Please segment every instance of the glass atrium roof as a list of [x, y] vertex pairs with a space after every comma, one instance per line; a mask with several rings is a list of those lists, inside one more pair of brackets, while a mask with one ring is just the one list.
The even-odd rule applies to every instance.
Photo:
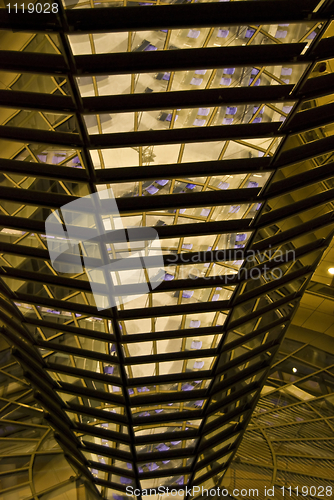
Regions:
[[[60, 2], [49, 14], [1, 9], [0, 58], [0, 320], [5, 341], [14, 347], [13, 354], [35, 398], [65, 455], [97, 497], [116, 500], [127, 499], [128, 487], [141, 489], [165, 486], [182, 491], [195, 485], [210, 489], [221, 484], [247, 429], [269, 373], [279, 387], [273, 367], [285, 333], [311, 277], [333, 235], [333, 110], [334, 54], [333, 1], [268, 1], [245, 2], [134, 2], [93, 2]], [[50, 237], [44, 224], [48, 217], [57, 217], [65, 227], [63, 206], [94, 195], [107, 207], [104, 197], [112, 188], [123, 225], [133, 231], [152, 227], [160, 240], [162, 266], [155, 253], [146, 254], [145, 285], [152, 270], [161, 272], [162, 284], [139, 296], [136, 287], [122, 284], [122, 272], [136, 269], [124, 261], [111, 276], [117, 295], [135, 297], [112, 307], [99, 308], [89, 268], [122, 257], [126, 248], [108, 231], [93, 255], [82, 245], [80, 269], [58, 270], [49, 257]], [[86, 240], [95, 238], [101, 219], [105, 229], [117, 228], [107, 208], [84, 216]], [[138, 251], [141, 232], [125, 246]], [[102, 278], [99, 291], [107, 284]], [[4, 357], [4, 367], [12, 364]]]

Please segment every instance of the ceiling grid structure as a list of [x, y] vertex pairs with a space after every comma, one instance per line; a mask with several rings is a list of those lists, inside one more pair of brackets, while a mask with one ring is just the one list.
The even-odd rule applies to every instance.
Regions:
[[[0, 226], [0, 288], [2, 335], [34, 391], [34, 397], [69, 462], [94, 489], [90, 495], [114, 500], [127, 499], [127, 487], [140, 490], [162, 486], [187, 491], [195, 485], [210, 489], [221, 485], [242, 440], [252, 428], [252, 416], [285, 335], [315, 269], [330, 244], [334, 232], [333, 119], [333, 1], [261, 1], [249, 2], [197, 3], [165, 5], [158, 2], [81, 2], [62, 4], [41, 24], [39, 14], [13, 13], [1, 8], [0, 70]], [[148, 294], [118, 306], [98, 310], [86, 270], [66, 273], [55, 270], [49, 257], [45, 219], [68, 203], [112, 188], [124, 224], [131, 229], [133, 249], [142, 237], [140, 228], [153, 228], [159, 236], [164, 266], [162, 283]], [[87, 256], [92, 267], [114, 261], [118, 238], [110, 231], [99, 244], [100, 257]], [[98, 238], [98, 221], [86, 227], [87, 239]], [[115, 294], [136, 294], [130, 286], [115, 284]], [[155, 255], [146, 258], [147, 269], [159, 269]], [[136, 270], [136, 266], [123, 261], [119, 269]]]

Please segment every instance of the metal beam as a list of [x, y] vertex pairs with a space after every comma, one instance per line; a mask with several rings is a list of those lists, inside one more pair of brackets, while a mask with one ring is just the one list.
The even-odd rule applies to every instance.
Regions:
[[[125, 167], [100, 169], [96, 170], [96, 180], [97, 184], [112, 183], [118, 183], [143, 180], [168, 179], [187, 177], [196, 177], [220, 175], [232, 175], [254, 173], [259, 173], [265, 171], [269, 172], [273, 170], [270, 157], [262, 157], [258, 158], [247, 158], [228, 160], [204, 161], [183, 163], [156, 165], [152, 164], [148, 167]], [[152, 167], [157, 167], [153, 173]]]
[[0, 138], [10, 140], [17, 142], [30, 143], [47, 144], [67, 146], [71, 146], [74, 148], [79, 148], [84, 144], [77, 133], [68, 133], [53, 131], [40, 130], [28, 128], [8, 126], [0, 125]]
[[295, 64], [306, 62], [308, 57], [300, 56], [307, 43], [288, 43], [290, 44], [234, 46], [214, 48], [201, 48], [160, 51], [111, 53], [88, 55], [79, 55], [75, 56], [77, 76], [146, 73], [162, 71], [195, 70], [199, 68], [207, 68], [211, 69], [223, 67], [233, 67], [277, 65], [290, 63]]
[[[216, 3], [212, 6], [207, 4], [175, 5], [159, 5], [159, 11], [150, 12], [150, 16], [141, 6], [127, 7], [126, 16], [123, 7], [112, 7], [112, 16], [110, 16], [110, 7], [95, 9], [79, 9], [73, 10], [67, 9], [66, 14], [68, 23], [63, 32], [70, 34], [160, 30], [164, 28], [173, 29], [182, 29], [195, 27], [203, 27], [222, 26], [222, 18], [226, 26], [257, 24], [273, 24], [302, 22], [322, 20], [326, 17], [326, 12], [313, 12], [318, 3], [318, 0], [296, 0], [292, 3], [287, 0], [275, 1], [267, 0], [265, 10], [261, 4], [255, 4], [250, 11], [245, 4], [222, 4]], [[4, 8], [0, 9], [0, 22], [4, 29], [17, 31], [40, 32], [56, 32], [61, 30], [58, 16], [50, 11], [45, 18], [45, 22], [40, 23], [40, 14], [34, 12], [28, 15], [19, 7], [16, 12], [13, 6], [11, 12]]]
[[65, 166], [61, 166], [52, 164], [42, 163], [38, 163], [8, 159], [0, 159], [0, 172], [11, 174], [21, 174], [24, 176], [34, 177], [75, 182], [88, 182], [88, 176], [86, 170], [82, 168], [73, 168]]
[[[85, 146], [91, 149], [105, 149], [144, 145], [189, 143], [219, 140], [222, 141], [232, 139], [265, 137], [280, 136], [279, 129], [282, 122], [267, 122], [269, 123], [249, 124], [224, 125], [205, 127], [200, 127], [166, 130], [155, 130], [101, 134], [91, 135]], [[20, 127], [0, 126], [0, 138], [18, 142], [59, 145], [68, 146], [75, 148], [81, 148], [84, 144], [79, 134], [40, 130]]]
[[[80, 111], [84, 114], [109, 113], [120, 113], [125, 112], [158, 110], [178, 108], [194, 108], [202, 106], [210, 107], [235, 104], [264, 103], [270, 103], [283, 102], [287, 100], [291, 101], [290, 94], [294, 88], [293, 84], [253, 87], [211, 89], [187, 91], [159, 92], [135, 94], [122, 94], [106, 96], [82, 97], [82, 107]], [[62, 95], [20, 91], [0, 90], [0, 106], [18, 109], [27, 109], [68, 113], [75, 112], [76, 108], [71, 97]]]
[[[203, 224], [194, 223], [173, 225], [169, 226], [159, 226], [155, 227], [160, 239], [175, 237], [194, 236], [217, 234], [221, 234], [244, 231], [252, 231], [251, 227], [252, 219], [248, 218], [246, 219], [236, 219], [224, 221], [214, 221]], [[13, 229], [30, 232], [45, 233], [45, 223], [41, 221], [25, 218], [0, 215], [0, 226]], [[97, 231], [93, 229], [89, 231], [87, 227], [87, 240], [98, 236]], [[106, 232], [105, 239], [106, 244], [108, 241], [108, 233]], [[140, 232], [138, 235], [140, 241]], [[72, 225], [71, 230], [75, 227]]]
[[[174, 194], [169, 195], [119, 198], [117, 198], [117, 206], [120, 213], [126, 213], [132, 211], [140, 212], [150, 210], [154, 210], [171, 209], [177, 207], [198, 207], [215, 205], [219, 206], [226, 205], [233, 203], [249, 203], [257, 201], [262, 201], [257, 197], [262, 188], [250, 188], [248, 189], [238, 190], [210, 191], [194, 193]], [[0, 187], [0, 199], [19, 202], [23, 204], [53, 208], [59, 208], [79, 198], [75, 196], [62, 194], [5, 187]], [[105, 213], [108, 214], [108, 205], [102, 200], [102, 208], [105, 208]]]
[[[267, 137], [273, 137], [282, 135], [279, 130], [282, 124], [281, 122], [266, 122], [268, 123], [248, 124], [223, 125], [204, 127], [199, 127], [164, 130], [155, 130], [128, 132], [99, 134], [90, 136], [90, 149], [106, 149], [139, 146], [165, 144], [175, 144], [214, 141], [221, 141], [252, 138]], [[1, 136], [1, 127], [0, 129], [0, 138]]]
[[323, 105], [314, 107], [314, 108], [298, 112], [292, 118], [287, 124], [288, 125], [283, 124], [281, 128], [281, 132], [285, 134], [294, 134], [302, 132], [308, 130], [324, 126], [329, 124], [333, 122], [334, 107], [334, 103]]
[[278, 102], [291, 101], [290, 94], [295, 86], [291, 84], [285, 85], [268, 85], [257, 87], [238, 87], [211, 89], [164, 92], [141, 93], [131, 94], [122, 94], [106, 96], [86, 97], [82, 98], [84, 114], [129, 112], [184, 108], [194, 108], [202, 106], [209, 107], [237, 104], [264, 103], [274, 103]]
[[175, 29], [198, 27], [207, 27], [236, 25], [263, 24], [280, 24], [280, 22], [298, 22], [323, 19], [324, 15], [320, 13], [314, 14], [313, 11], [317, 4], [317, 0], [297, 0], [292, 3], [286, 0], [279, 2], [268, 0], [264, 9], [262, 4], [254, 4], [250, 10], [247, 5], [228, 3], [201, 4], [181, 5], [159, 5], [158, 9], [148, 13], [141, 7], [127, 7], [126, 16], [123, 7], [112, 8], [113, 15], [110, 17], [110, 8], [79, 10], [67, 10], [68, 21], [73, 30], [85, 33], [159, 30], [164, 28]]

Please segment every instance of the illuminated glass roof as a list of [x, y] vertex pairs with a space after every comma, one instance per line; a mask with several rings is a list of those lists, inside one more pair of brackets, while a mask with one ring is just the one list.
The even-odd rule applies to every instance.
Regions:
[[[1, 9], [0, 56], [0, 227], [0, 319], [6, 341], [14, 347], [13, 354], [34, 391], [34, 395], [68, 460], [103, 499], [125, 500], [130, 490], [163, 486], [180, 490], [197, 486], [208, 488], [219, 486], [241, 442], [292, 317], [314, 271], [333, 235], [333, 70], [333, 3], [329, 1], [258, 1], [222, 2], [165, 5], [161, 2], [83, 2], [56, 4], [59, 12], [42, 13]], [[61, 206], [95, 195], [106, 206], [103, 193], [112, 188], [124, 227], [135, 229], [153, 228], [160, 239], [163, 267], [152, 252], [145, 259], [147, 272], [158, 271], [164, 282], [140, 297], [135, 286], [122, 287], [121, 272], [136, 269], [124, 261], [111, 278], [117, 294], [135, 297], [114, 307], [100, 309], [93, 293], [87, 262], [116, 262], [118, 243], [111, 231], [97, 244], [98, 217], [93, 212], [84, 217], [87, 240], [96, 239], [99, 256], [82, 247], [83, 268], [58, 271], [49, 256], [50, 238], [44, 223], [52, 213], [66, 229]], [[142, 232], [130, 233], [127, 243], [137, 250]], [[104, 210], [102, 218], [105, 229], [114, 228], [111, 214]]]

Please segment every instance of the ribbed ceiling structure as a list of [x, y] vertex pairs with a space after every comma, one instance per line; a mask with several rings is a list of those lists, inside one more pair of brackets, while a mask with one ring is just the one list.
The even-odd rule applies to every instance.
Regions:
[[327, 339], [330, 353], [317, 348], [306, 339], [302, 343], [286, 337], [277, 356], [242, 442], [228, 472], [224, 478], [224, 485], [230, 491], [236, 488], [240, 491], [245, 487], [247, 491], [254, 488], [258, 489], [258, 496], [261, 500], [265, 499], [264, 486], [270, 488], [274, 487], [275, 499], [283, 500], [283, 486], [286, 495], [290, 495], [287, 488], [292, 487], [292, 498], [297, 498], [297, 493], [308, 498], [319, 496], [333, 497], [334, 485], [332, 470], [334, 457], [333, 450], [334, 428], [333, 423], [333, 394], [334, 390], [332, 339]]
[[[24, 11], [16, 12], [14, 4], [1, 10], [0, 60], [1, 64], [0, 187], [0, 287], [2, 332], [23, 372], [25, 378], [67, 458], [100, 498], [119, 500], [127, 497], [129, 487], [140, 490], [162, 486], [186, 491], [194, 486], [218, 487], [240, 444], [291, 319], [313, 273], [333, 235], [333, 156], [334, 10], [332, 1], [274, 1], [168, 4], [161, 2], [92, 2], [57, 3], [49, 13]], [[62, 273], [54, 269], [49, 257], [45, 219], [68, 203], [112, 188], [125, 228], [154, 228], [159, 236], [164, 260], [163, 283], [146, 295], [136, 297], [136, 288], [126, 287], [133, 300], [109, 309], [97, 310], [87, 271]], [[115, 259], [115, 238], [110, 230], [110, 240], [100, 242], [101, 252], [109, 262]], [[97, 237], [94, 221], [87, 225], [87, 239]], [[156, 267], [156, 259], [147, 257], [148, 269]], [[116, 275], [115, 293], [124, 293]], [[110, 214], [101, 216], [107, 228]], [[129, 242], [135, 248], [140, 235]], [[4, 368], [12, 365], [4, 355]]]

